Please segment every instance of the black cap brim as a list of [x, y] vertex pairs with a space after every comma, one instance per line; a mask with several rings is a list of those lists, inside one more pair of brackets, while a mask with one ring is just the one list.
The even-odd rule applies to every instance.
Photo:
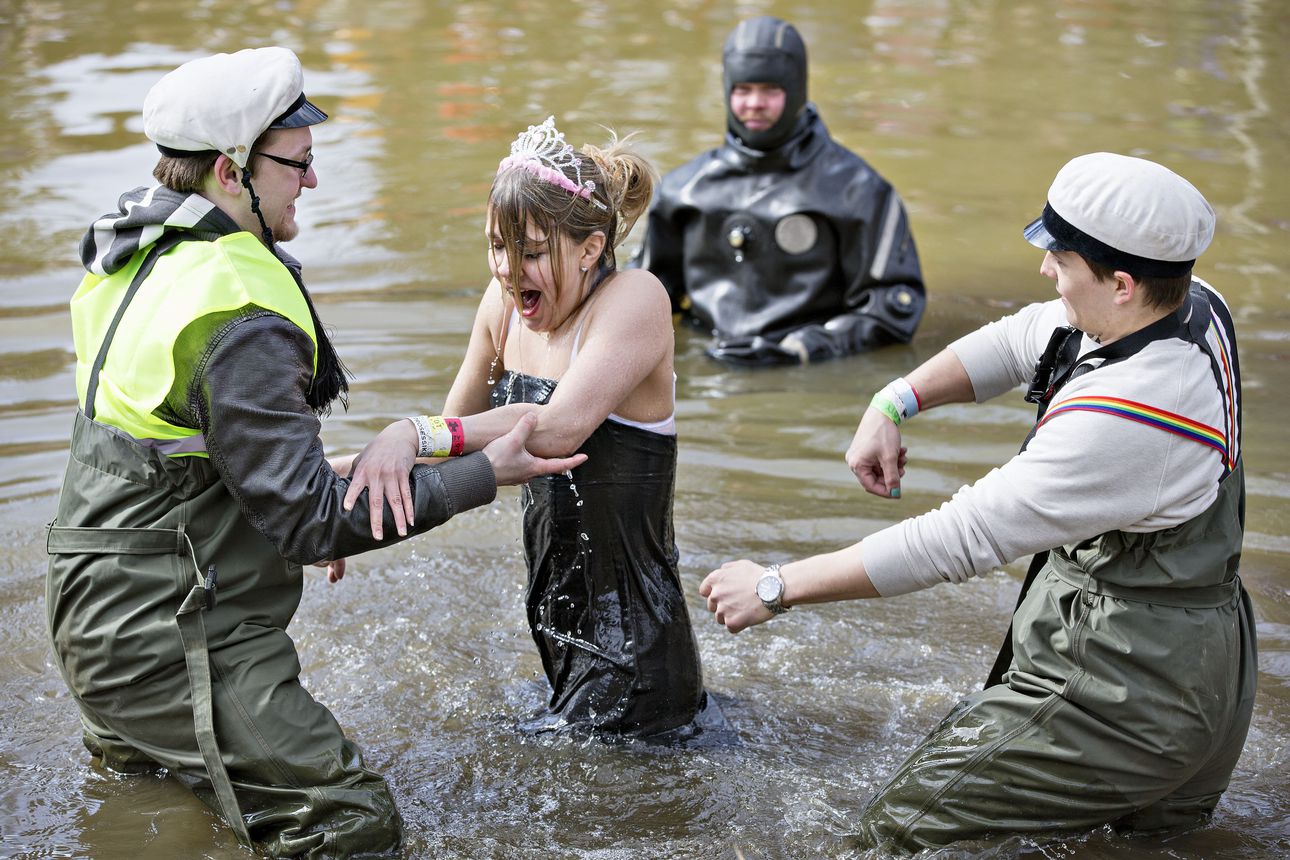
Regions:
[[1080, 230], [1057, 213], [1050, 204], [1046, 204], [1042, 216], [1024, 228], [1023, 235], [1030, 244], [1050, 252], [1073, 252], [1086, 259], [1111, 269], [1124, 271], [1138, 278], [1151, 277], [1170, 278], [1190, 274], [1195, 261], [1162, 261], [1149, 259], [1121, 251]]
[[270, 129], [296, 128], [310, 126], [321, 123], [329, 117], [322, 111], [306, 99], [302, 92], [295, 102], [281, 115], [270, 124]]
[[1064, 251], [1070, 249], [1054, 237], [1044, 224], [1044, 220], [1042, 216], [1033, 221], [1023, 229], [1023, 235], [1026, 241], [1038, 248], [1048, 251]]

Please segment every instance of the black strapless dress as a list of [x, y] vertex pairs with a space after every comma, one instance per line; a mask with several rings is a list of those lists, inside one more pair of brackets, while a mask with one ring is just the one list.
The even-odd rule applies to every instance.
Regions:
[[[679, 577], [672, 517], [677, 439], [606, 419], [579, 448], [589, 459], [571, 473], [535, 478], [522, 490], [523, 536], [528, 569], [527, 616], [551, 686], [550, 715], [529, 723], [536, 730], [577, 726], [633, 736], [656, 735], [689, 724], [705, 702], [698, 652]], [[547, 404], [558, 382], [507, 371], [491, 390], [493, 407], [516, 402]]]

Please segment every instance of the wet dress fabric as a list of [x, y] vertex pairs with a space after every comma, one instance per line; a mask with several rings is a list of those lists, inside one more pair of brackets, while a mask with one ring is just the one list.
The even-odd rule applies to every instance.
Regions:
[[[523, 492], [523, 534], [528, 573], [526, 613], [551, 689], [548, 715], [529, 724], [534, 729], [580, 726], [599, 731], [645, 737], [688, 725], [703, 705], [704, 696], [698, 652], [679, 576], [672, 517], [677, 438], [609, 418], [600, 424], [578, 450], [588, 455], [585, 463], [571, 472], [532, 479]], [[493, 407], [516, 402], [546, 404], [556, 389], [557, 381], [506, 371], [491, 392]]]

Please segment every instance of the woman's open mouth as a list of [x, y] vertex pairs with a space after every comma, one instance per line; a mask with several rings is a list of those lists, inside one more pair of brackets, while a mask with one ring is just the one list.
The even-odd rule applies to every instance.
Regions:
[[525, 316], [532, 316], [536, 311], [541, 299], [541, 295], [540, 291], [534, 290], [523, 290], [520, 295], [521, 299], [522, 307], [521, 313]]

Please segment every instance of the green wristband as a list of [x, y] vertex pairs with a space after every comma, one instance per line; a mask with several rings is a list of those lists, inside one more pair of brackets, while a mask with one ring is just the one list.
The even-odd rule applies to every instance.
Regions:
[[901, 423], [901, 418], [900, 411], [885, 388], [874, 395], [869, 405], [886, 415], [898, 427]]

